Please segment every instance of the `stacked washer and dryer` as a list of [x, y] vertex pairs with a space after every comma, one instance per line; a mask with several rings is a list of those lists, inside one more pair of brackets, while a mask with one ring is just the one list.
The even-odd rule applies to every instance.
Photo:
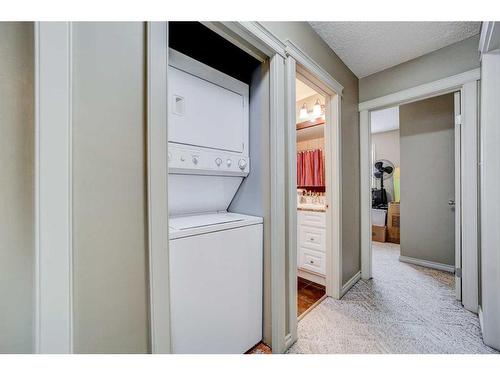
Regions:
[[249, 89], [248, 85], [172, 49], [169, 56], [169, 126], [169, 241], [171, 321], [171, 341], [173, 353], [244, 353], [260, 341], [262, 337], [263, 219], [227, 211], [243, 180], [250, 173], [249, 144]]

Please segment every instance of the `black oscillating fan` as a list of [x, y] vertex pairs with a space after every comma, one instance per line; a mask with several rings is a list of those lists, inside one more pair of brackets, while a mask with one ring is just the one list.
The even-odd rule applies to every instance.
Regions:
[[380, 189], [372, 189], [372, 207], [382, 207], [387, 205], [387, 196], [386, 192], [384, 188], [384, 180], [389, 178], [393, 175], [394, 167], [393, 163], [388, 160], [380, 159], [375, 162], [373, 168], [373, 173], [374, 177], [380, 180]]

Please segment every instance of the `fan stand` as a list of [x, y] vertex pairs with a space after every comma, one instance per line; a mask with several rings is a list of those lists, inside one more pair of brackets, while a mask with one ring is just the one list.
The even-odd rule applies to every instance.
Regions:
[[374, 206], [372, 205], [373, 208], [382, 209], [386, 209], [388, 208], [387, 195], [384, 186], [384, 171], [379, 171], [381, 172], [380, 183], [380, 189], [376, 189], [380, 191], [380, 198], [379, 203]]

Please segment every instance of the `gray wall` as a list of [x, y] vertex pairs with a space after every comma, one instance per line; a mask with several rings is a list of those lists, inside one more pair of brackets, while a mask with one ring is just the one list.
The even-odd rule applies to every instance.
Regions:
[[0, 29], [0, 353], [32, 353], [33, 322], [34, 218], [34, 136], [35, 132], [34, 119], [34, 29], [32, 23], [16, 22], [8, 23], [0, 22]]
[[360, 200], [359, 139], [358, 92], [358, 79], [322, 39], [318, 36], [307, 22], [263, 22], [261, 23], [283, 41], [290, 39], [343, 85], [344, 89], [341, 105], [342, 173], [342, 257], [343, 265], [342, 277], [344, 283], [360, 270]]
[[148, 353], [148, 294], [146, 204], [146, 167], [145, 66], [145, 28], [143, 23], [82, 23], [74, 24], [73, 67], [73, 184], [74, 308], [74, 347], [76, 353]]
[[263, 217], [264, 221], [264, 245], [263, 284], [264, 288], [263, 319], [263, 341], [271, 345], [271, 317], [271, 259], [270, 216], [270, 180], [269, 157], [270, 152], [269, 111], [269, 91], [270, 87], [269, 74], [269, 63], [264, 63], [254, 72], [250, 86], [250, 95], [249, 124], [250, 132], [249, 136], [251, 167], [250, 173], [243, 181], [228, 210], [234, 212]]
[[446, 47], [385, 70], [363, 78], [359, 79], [359, 101], [361, 102], [409, 88], [470, 70], [480, 66], [478, 50], [478, 46], [479, 36], [478, 35]]
[[451, 265], [455, 263], [455, 250], [454, 211], [447, 205], [448, 199], [454, 199], [454, 103], [453, 93], [400, 106], [401, 183], [400, 226], [401, 255], [419, 259]]

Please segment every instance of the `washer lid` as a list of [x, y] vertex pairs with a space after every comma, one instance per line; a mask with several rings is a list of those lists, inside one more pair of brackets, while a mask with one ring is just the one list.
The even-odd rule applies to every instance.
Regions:
[[170, 239], [180, 238], [188, 236], [203, 234], [211, 232], [223, 230], [250, 225], [262, 223], [262, 218], [234, 213], [224, 212], [217, 213], [210, 213], [198, 215], [194, 215], [171, 217], [169, 219], [169, 231]]
[[235, 214], [227, 213], [212, 213], [214, 214], [193, 215], [171, 218], [169, 226], [173, 229], [178, 230], [183, 230], [193, 228], [202, 227], [237, 221], [242, 221], [244, 219]]

